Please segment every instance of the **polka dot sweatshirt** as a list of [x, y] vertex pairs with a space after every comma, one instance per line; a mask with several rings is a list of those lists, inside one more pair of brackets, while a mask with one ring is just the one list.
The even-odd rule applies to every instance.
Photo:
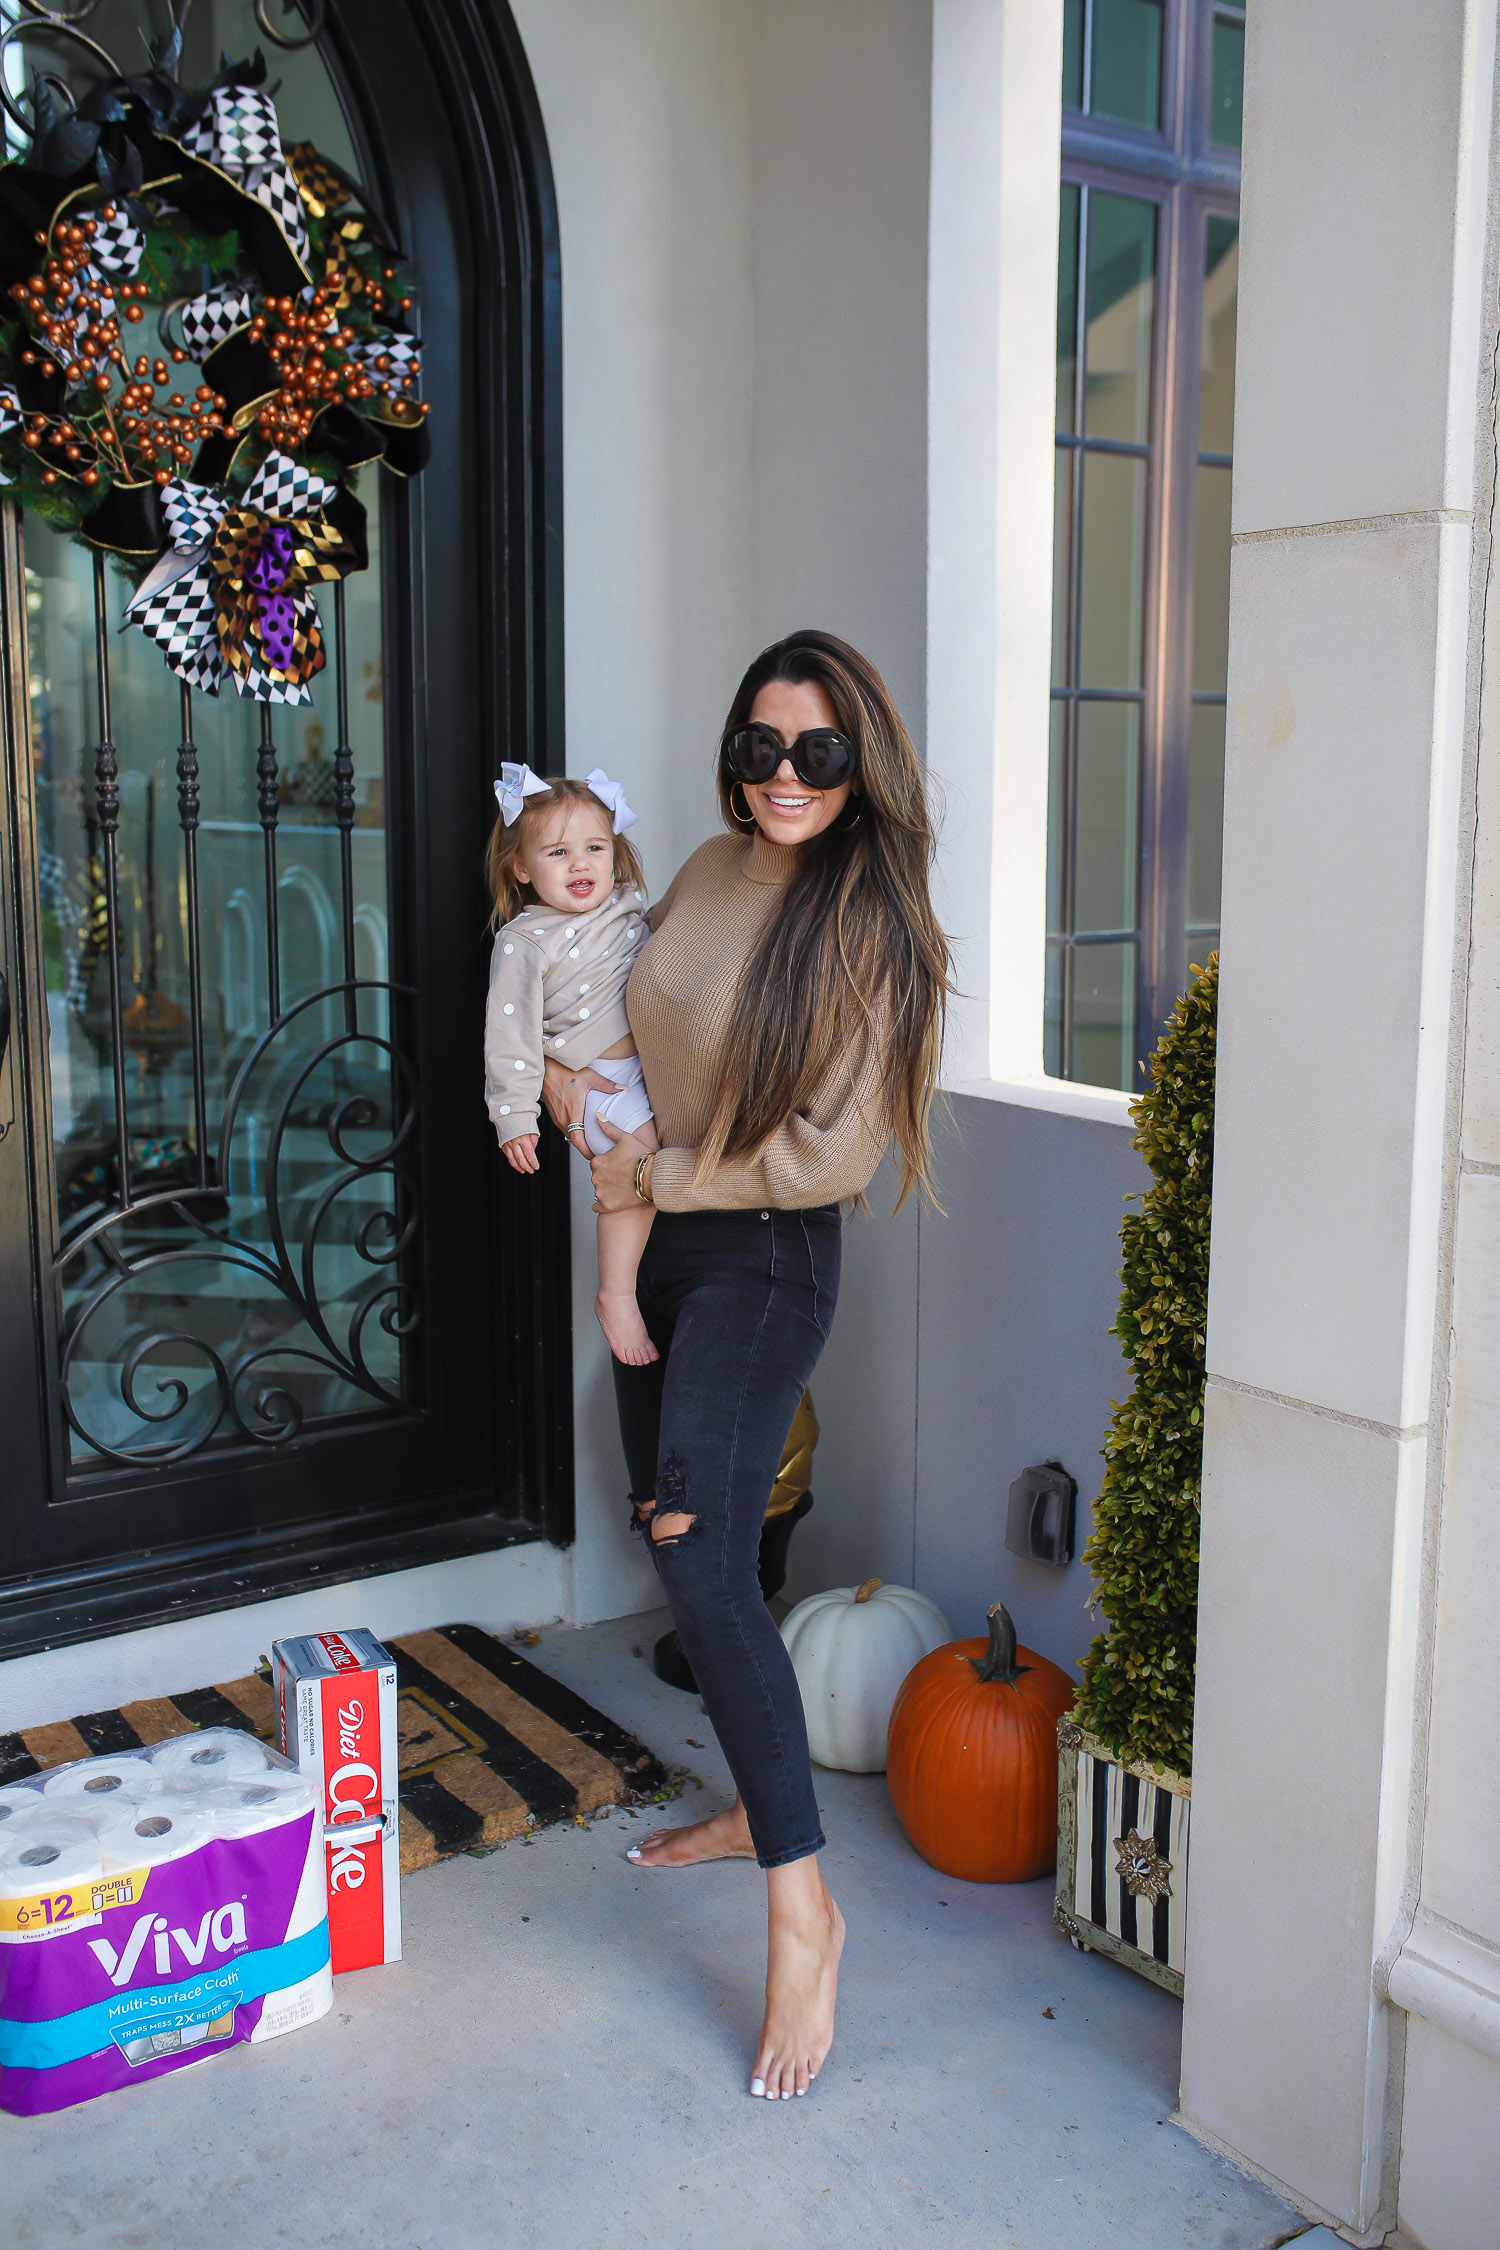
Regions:
[[534, 904], [501, 928], [494, 944], [484, 1035], [486, 1104], [501, 1143], [538, 1131], [544, 1056], [551, 1055], [573, 1070], [593, 1064], [605, 1051], [631, 1035], [623, 995], [635, 958], [647, 938], [644, 893], [623, 886], [602, 906], [582, 917]]

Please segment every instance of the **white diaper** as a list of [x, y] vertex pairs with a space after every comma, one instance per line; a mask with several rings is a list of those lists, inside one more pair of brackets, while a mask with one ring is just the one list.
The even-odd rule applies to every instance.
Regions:
[[621, 1090], [610, 1095], [592, 1089], [587, 1095], [584, 1116], [584, 1140], [595, 1155], [605, 1155], [615, 1144], [597, 1122], [600, 1117], [608, 1118], [621, 1132], [632, 1133], [651, 1120], [653, 1114], [644, 1081], [643, 1067], [637, 1055], [596, 1060], [592, 1067], [602, 1076], [614, 1080]]

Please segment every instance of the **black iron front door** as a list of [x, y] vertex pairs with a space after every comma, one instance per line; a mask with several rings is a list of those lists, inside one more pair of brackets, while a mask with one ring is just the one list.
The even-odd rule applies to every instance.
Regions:
[[[279, 36], [281, 138], [315, 140], [387, 212], [417, 271], [434, 456], [420, 483], [364, 469], [370, 566], [318, 595], [329, 661], [303, 707], [195, 692], [123, 618], [132, 578], [34, 513], [6, 500], [0, 554], [6, 732], [0, 958], [11, 1022], [0, 1070], [0, 1650], [516, 1538], [566, 1534], [569, 1488], [565, 1164], [530, 1194], [497, 1166], [480, 1100], [477, 1036], [485, 966], [479, 856], [499, 757], [561, 765], [556, 537], [557, 271], [546, 152], [513, 26], [486, 0], [435, 10], [394, 0], [283, 8], [236, 0], [215, 10], [212, 44]], [[73, 16], [105, 52], [152, 13], [136, 0], [106, 0]], [[47, 65], [76, 94], [92, 63], [64, 33]], [[185, 75], [194, 62], [192, 17], [177, 0]]]

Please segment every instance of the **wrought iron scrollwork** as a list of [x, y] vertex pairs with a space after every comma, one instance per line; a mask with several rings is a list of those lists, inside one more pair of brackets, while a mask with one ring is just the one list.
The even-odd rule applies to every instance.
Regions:
[[324, 0], [281, 0], [283, 15], [297, 13], [308, 27], [300, 38], [274, 26], [269, 15], [268, 0], [255, 0], [254, 14], [257, 26], [272, 43], [284, 50], [295, 51], [315, 44], [324, 29], [326, 8]]
[[[376, 1407], [400, 1406], [400, 1384], [372, 1365], [366, 1337], [371, 1323], [399, 1346], [421, 1323], [416, 1290], [397, 1268], [413, 1245], [419, 1222], [417, 1188], [408, 1162], [419, 1111], [414, 1073], [392, 1038], [357, 1024], [358, 1008], [410, 999], [408, 987], [351, 979], [307, 995], [278, 1018], [255, 1042], [236, 1075], [219, 1134], [218, 1179], [229, 1181], [239, 1151], [264, 1166], [262, 1203], [270, 1240], [264, 1246], [204, 1215], [217, 1199], [211, 1189], [182, 1188], [144, 1197], [95, 1221], [69, 1243], [58, 1263], [59, 1274], [92, 1250], [109, 1270], [68, 1322], [61, 1363], [61, 1393], [69, 1426], [97, 1456], [120, 1463], [181, 1460], [226, 1433], [263, 1445], [283, 1444], [301, 1432], [306, 1408], [285, 1381], [257, 1379], [294, 1364], [362, 1392]], [[186, 1328], [124, 1328], [111, 1353], [98, 1351], [91, 1340], [142, 1282], [208, 1261], [269, 1290], [311, 1342], [271, 1339], [228, 1355]], [[371, 1276], [339, 1313], [325, 1301], [317, 1270], [329, 1223], [356, 1185], [379, 1181], [383, 1198], [352, 1227], [346, 1243]], [[162, 1437], [126, 1446], [112, 1443], [74, 1395], [73, 1372], [108, 1360], [117, 1366], [119, 1399], [141, 1422], [162, 1429]], [[333, 1162], [331, 1175], [300, 1197], [285, 1179], [289, 1134], [315, 1117]], [[357, 1019], [277, 1067], [298, 1020], [332, 1004]], [[389, 1095], [388, 1120], [370, 1093], [348, 1090], [349, 1066], [360, 1048], [372, 1055]], [[244, 1146], [251, 1089], [268, 1079], [277, 1087], [276, 1105], [253, 1152]], [[195, 1355], [211, 1381], [194, 1389], [180, 1373], [155, 1375], [155, 1398], [148, 1389], [155, 1354]], [[129, 1240], [148, 1213], [188, 1231], [193, 1240], [161, 1247], [158, 1228], [138, 1244]], [[375, 1146], [357, 1147], [353, 1137], [380, 1129]], [[332, 1089], [321, 1102], [315, 1098], [320, 1073]]]
[[[292, 875], [277, 868], [282, 782], [269, 706], [262, 706], [254, 791], [264, 880], [265, 1013], [234, 1071], [212, 1146], [204, 1012], [199, 853], [203, 806], [192, 691], [182, 686], [175, 780], [186, 931], [187, 1011], [178, 1010], [173, 1045], [191, 1066], [191, 1119], [162, 1140], [132, 1128], [127, 1083], [131, 1025], [124, 1020], [120, 881], [121, 761], [113, 739], [106, 573], [96, 556], [93, 578], [97, 712], [90, 809], [96, 846], [100, 964], [108, 970], [108, 1013], [97, 1025], [96, 1049], [105, 1065], [114, 1139], [64, 1213], [55, 1270], [60, 1310], [59, 1390], [65, 1422], [96, 1462], [135, 1467], [181, 1460], [218, 1441], [274, 1447], [296, 1439], [310, 1416], [402, 1409], [409, 1396], [407, 1345], [422, 1321], [412, 1274], [420, 1211], [415, 1151], [417, 1078], [393, 1027], [408, 1027], [411, 987], [357, 973], [353, 849], [355, 815], [344, 586], [332, 589], [336, 745], [331, 807], [337, 844], [338, 909], [329, 902], [330, 949], [342, 972], [285, 1001], [280, 898]], [[193, 1301], [185, 1319], [170, 1317], [172, 1302]]]
[[[100, 0], [9, 0], [17, 20], [0, 19], [0, 61], [10, 42], [51, 33], [86, 54], [112, 79], [123, 75], [117, 60], [82, 27], [99, 12]], [[272, 20], [270, 0], [253, 0], [257, 29], [277, 48], [291, 53], [317, 45], [326, 28], [326, 0], [279, 0], [282, 18], [293, 17], [304, 27], [299, 34]], [[169, 73], [175, 71], [174, 34], [179, 46], [194, 0], [157, 0], [169, 28], [160, 44], [160, 67]], [[34, 137], [38, 122], [19, 103], [0, 70], [0, 107], [26, 137]], [[75, 107], [75, 96], [66, 79], [56, 72], [33, 71], [33, 85], [44, 86], [66, 111]]]
[[[11, 0], [20, 13], [17, 21], [0, 20], [0, 108], [28, 139], [36, 137], [39, 121], [25, 110], [5, 82], [4, 57], [6, 48], [16, 41], [52, 34], [76, 51], [81, 50], [110, 77], [122, 75], [109, 52], [81, 28], [96, 12], [102, 0], [81, 0], [71, 8], [44, 5], [42, 0]], [[75, 95], [66, 78], [57, 72], [32, 69], [32, 90], [43, 86], [65, 112], [76, 107]]]

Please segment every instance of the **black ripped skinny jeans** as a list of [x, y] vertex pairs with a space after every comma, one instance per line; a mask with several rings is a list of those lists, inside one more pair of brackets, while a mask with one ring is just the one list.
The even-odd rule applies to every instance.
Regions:
[[841, 1219], [834, 1205], [802, 1210], [657, 1213], [639, 1271], [636, 1297], [660, 1359], [647, 1367], [612, 1363], [622, 1439], [630, 1477], [633, 1521], [649, 1538], [650, 1522], [637, 1512], [654, 1499], [658, 1516], [690, 1516], [691, 1529], [672, 1540], [649, 1539], [678, 1632], [745, 1807], [759, 1865], [787, 1865], [823, 1847], [800, 1693], [787, 1651], [761, 1594], [756, 1567], [764, 1513], [794, 1413], [829, 1333], [840, 1283]]

